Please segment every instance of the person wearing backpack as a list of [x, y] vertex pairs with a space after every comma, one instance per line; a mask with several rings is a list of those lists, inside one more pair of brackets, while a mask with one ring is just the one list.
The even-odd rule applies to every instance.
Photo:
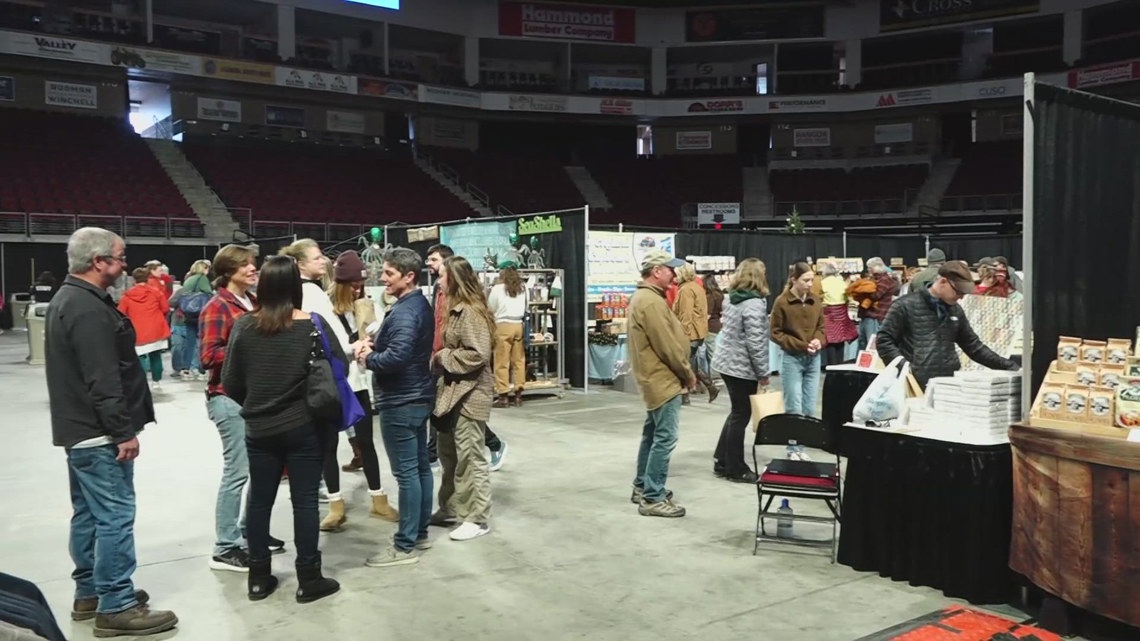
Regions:
[[174, 311], [172, 323], [172, 367], [184, 381], [199, 380], [204, 374], [198, 355], [198, 322], [200, 313], [214, 293], [208, 277], [211, 263], [207, 260], [197, 260], [190, 268], [181, 286], [170, 298], [170, 305]]

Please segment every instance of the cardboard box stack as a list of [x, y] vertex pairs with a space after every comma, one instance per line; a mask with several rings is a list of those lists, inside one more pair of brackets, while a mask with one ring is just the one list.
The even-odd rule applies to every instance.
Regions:
[[909, 425], [945, 430], [964, 435], [1004, 435], [1010, 423], [1021, 419], [1021, 372], [982, 370], [977, 371], [959, 371], [952, 377], [935, 377], [928, 382], [924, 402], [911, 407]]

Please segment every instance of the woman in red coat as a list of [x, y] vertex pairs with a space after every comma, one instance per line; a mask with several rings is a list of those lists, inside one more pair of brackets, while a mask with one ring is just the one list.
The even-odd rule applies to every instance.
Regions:
[[162, 291], [148, 283], [151, 273], [146, 267], [140, 267], [132, 272], [136, 285], [125, 292], [119, 303], [119, 310], [130, 319], [136, 333], [136, 352], [139, 356], [144, 370], [151, 372], [152, 382], [152, 389], [159, 390], [163, 372], [162, 352], [167, 349], [171, 331], [167, 320], [170, 309], [168, 300]]

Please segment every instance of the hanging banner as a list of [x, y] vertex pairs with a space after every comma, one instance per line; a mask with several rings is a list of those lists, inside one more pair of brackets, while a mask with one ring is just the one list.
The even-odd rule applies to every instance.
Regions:
[[1126, 82], [1140, 79], [1140, 60], [1133, 60], [1068, 71], [1067, 78], [1069, 87], [1078, 89], [1089, 87]]
[[208, 77], [243, 82], [251, 82], [263, 84], [275, 84], [275, 67], [271, 65], [258, 63], [216, 58], [204, 58], [202, 62], [203, 74]]
[[588, 89], [593, 90], [639, 91], [645, 91], [646, 87], [646, 81], [643, 77], [607, 76], [590, 75], [588, 78]]
[[675, 143], [675, 149], [680, 150], [708, 150], [712, 149], [712, 136], [711, 131], [691, 131], [685, 132], [676, 132]]
[[565, 112], [567, 109], [568, 101], [566, 97], [562, 96], [543, 96], [521, 95], [510, 95], [508, 98], [508, 106], [510, 110], [523, 111], [550, 112]]
[[422, 102], [472, 108], [480, 108], [482, 104], [482, 98], [480, 93], [472, 91], [424, 85], [420, 85], [420, 98]]
[[242, 118], [242, 105], [240, 101], [203, 97], [198, 97], [197, 102], [197, 117], [201, 120], [205, 120], [238, 123]]
[[7, 76], [0, 76], [0, 101], [14, 101], [15, 97], [15, 82], [13, 77]]
[[111, 51], [110, 60], [112, 65], [119, 65], [130, 68], [194, 75], [202, 75], [202, 59], [197, 56], [185, 55], [171, 52], [127, 47], [116, 47]]
[[104, 44], [46, 35], [36, 35], [19, 32], [0, 33], [0, 52], [20, 55], [105, 65], [110, 62], [110, 47]]
[[989, 19], [1037, 12], [1040, 8], [1037, 0], [880, 0], [880, 30], [884, 32]]
[[912, 142], [913, 138], [913, 123], [898, 123], [896, 124], [890, 124], [876, 125], [874, 129], [874, 140], [875, 144], [898, 144]]
[[278, 86], [319, 91], [325, 91], [343, 94], [355, 94], [357, 90], [357, 77], [333, 72], [295, 69], [277, 66], [274, 70], [274, 81]]
[[97, 87], [93, 85], [78, 84], [52, 81], [45, 81], [45, 105], [58, 106], [81, 109], [98, 109]]
[[418, 86], [414, 84], [369, 78], [360, 78], [357, 82], [357, 94], [364, 95], [415, 101], [419, 100]]
[[598, 302], [605, 294], [621, 294], [632, 295], [641, 279], [640, 270], [641, 261], [647, 252], [657, 249], [675, 256], [675, 234], [587, 231], [588, 264], [587, 269], [587, 301]]
[[689, 11], [686, 15], [686, 42], [702, 42], [820, 38], [824, 37], [824, 19], [825, 7], [821, 4], [804, 6]]
[[697, 206], [697, 215], [698, 225], [713, 225], [717, 223], [725, 224], [740, 225], [741, 203], [699, 203]]
[[505, 258], [511, 251], [510, 236], [517, 231], [516, 221], [474, 222], [443, 226], [440, 230], [440, 242], [451, 247], [455, 254], [466, 258], [475, 270], [481, 271], [488, 267], [488, 261], [493, 262], [496, 270], [499, 261]]
[[586, 6], [507, 2], [501, 2], [499, 6], [499, 34], [505, 36], [583, 40], [623, 43], [634, 43], [636, 38], [636, 10]]
[[349, 112], [328, 110], [326, 113], [326, 127], [328, 131], [335, 132], [355, 134], [364, 134], [366, 130], [366, 120], [364, 114], [355, 112]]
[[830, 128], [804, 128], [793, 130], [793, 147], [831, 147]]

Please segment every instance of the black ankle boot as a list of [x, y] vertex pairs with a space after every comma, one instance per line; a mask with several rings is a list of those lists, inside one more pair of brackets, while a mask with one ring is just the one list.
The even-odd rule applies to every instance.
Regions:
[[271, 560], [266, 559], [259, 561], [250, 560], [248, 577], [247, 581], [248, 597], [251, 601], [257, 601], [265, 599], [275, 591], [278, 585], [278, 579], [272, 575]]
[[324, 577], [321, 570], [322, 566], [319, 554], [317, 560], [312, 563], [303, 565], [299, 563], [296, 566], [297, 577], [299, 586], [296, 592], [296, 599], [298, 603], [307, 603], [312, 602], [335, 593], [340, 589], [339, 583], [332, 579]]

